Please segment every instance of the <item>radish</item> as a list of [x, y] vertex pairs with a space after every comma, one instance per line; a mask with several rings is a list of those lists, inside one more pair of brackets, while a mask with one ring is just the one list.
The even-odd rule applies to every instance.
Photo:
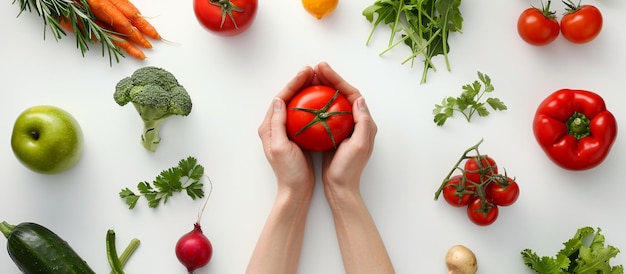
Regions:
[[175, 252], [178, 259], [187, 269], [189, 274], [193, 273], [198, 269], [207, 265], [212, 258], [213, 250], [212, 245], [208, 238], [204, 234], [201, 228], [201, 218], [212, 190], [212, 183], [211, 185], [211, 189], [204, 202], [198, 215], [198, 218], [192, 230], [181, 237], [178, 241], [175, 248]]

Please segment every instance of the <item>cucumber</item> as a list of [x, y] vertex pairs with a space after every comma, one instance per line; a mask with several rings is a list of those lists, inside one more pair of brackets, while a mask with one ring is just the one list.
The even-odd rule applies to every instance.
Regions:
[[7, 239], [7, 248], [9, 255], [13, 261], [22, 272], [26, 274], [55, 274], [59, 273], [68, 274], [96, 274], [81, 257], [72, 249], [68, 243], [53, 232], [45, 227], [35, 223], [29, 222], [21, 223], [15, 226], [9, 224], [4, 221], [0, 223], [0, 230]]

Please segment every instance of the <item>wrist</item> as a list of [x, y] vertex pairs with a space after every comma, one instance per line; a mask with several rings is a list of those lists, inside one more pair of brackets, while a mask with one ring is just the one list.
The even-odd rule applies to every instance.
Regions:
[[324, 183], [324, 192], [326, 197], [329, 202], [348, 202], [357, 200], [361, 198], [361, 195], [358, 183], [350, 184]]
[[314, 191], [314, 183], [305, 183], [301, 184], [297, 184], [283, 185], [279, 184], [277, 190], [277, 198], [289, 202], [308, 202], [312, 199], [312, 195]]

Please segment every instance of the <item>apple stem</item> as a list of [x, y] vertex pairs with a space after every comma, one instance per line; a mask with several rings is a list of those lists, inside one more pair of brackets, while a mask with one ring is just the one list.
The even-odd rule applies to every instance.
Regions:
[[33, 130], [32, 132], [31, 130], [31, 135], [34, 140], [38, 140], [40, 136], [40, 134], [38, 132]]

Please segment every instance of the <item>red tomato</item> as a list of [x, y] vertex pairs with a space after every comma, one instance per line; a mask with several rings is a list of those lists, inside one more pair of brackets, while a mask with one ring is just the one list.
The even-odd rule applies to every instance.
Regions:
[[444, 186], [442, 193], [445, 200], [451, 205], [457, 207], [462, 207], [468, 205], [470, 201], [474, 194], [474, 187], [469, 182], [465, 182], [464, 186], [461, 185], [462, 181], [462, 175], [453, 175]]
[[221, 36], [234, 36], [243, 32], [249, 28], [255, 19], [257, 12], [258, 0], [194, 0], [193, 3], [194, 12], [198, 21], [209, 31]]
[[532, 45], [541, 46], [552, 42], [559, 36], [559, 24], [554, 13], [554, 12], [549, 11], [549, 0], [548, 4], [541, 9], [532, 7], [523, 11], [518, 19], [517, 26], [518, 33], [523, 40]]
[[478, 161], [478, 156], [467, 159], [464, 165], [465, 178], [475, 183], [480, 184], [484, 182], [489, 179], [489, 177], [494, 175], [498, 173], [497, 165], [494, 159], [484, 155], [479, 156], [482, 160]]
[[498, 206], [492, 203], [488, 202], [483, 203], [480, 198], [474, 198], [469, 204], [467, 208], [467, 213], [469, 218], [474, 224], [482, 226], [486, 226], [494, 223], [497, 218], [499, 213]]
[[513, 178], [507, 177], [507, 182], [501, 184], [494, 182], [489, 183], [486, 188], [486, 194], [491, 200], [495, 204], [499, 206], [508, 206], [513, 204], [518, 199], [520, 192], [519, 186]]
[[585, 43], [589, 42], [598, 36], [602, 28], [603, 22], [602, 14], [595, 6], [589, 5], [575, 6], [571, 3], [567, 3], [569, 8], [567, 13], [561, 18], [561, 31], [563, 35], [568, 41], [579, 44]]
[[286, 125], [288, 137], [302, 148], [309, 151], [318, 152], [326, 151], [336, 149], [339, 144], [352, 133], [354, 126], [354, 121], [352, 113], [352, 105], [347, 99], [336, 90], [330, 87], [317, 85], [308, 87], [298, 92], [289, 102], [287, 106], [287, 120]]

